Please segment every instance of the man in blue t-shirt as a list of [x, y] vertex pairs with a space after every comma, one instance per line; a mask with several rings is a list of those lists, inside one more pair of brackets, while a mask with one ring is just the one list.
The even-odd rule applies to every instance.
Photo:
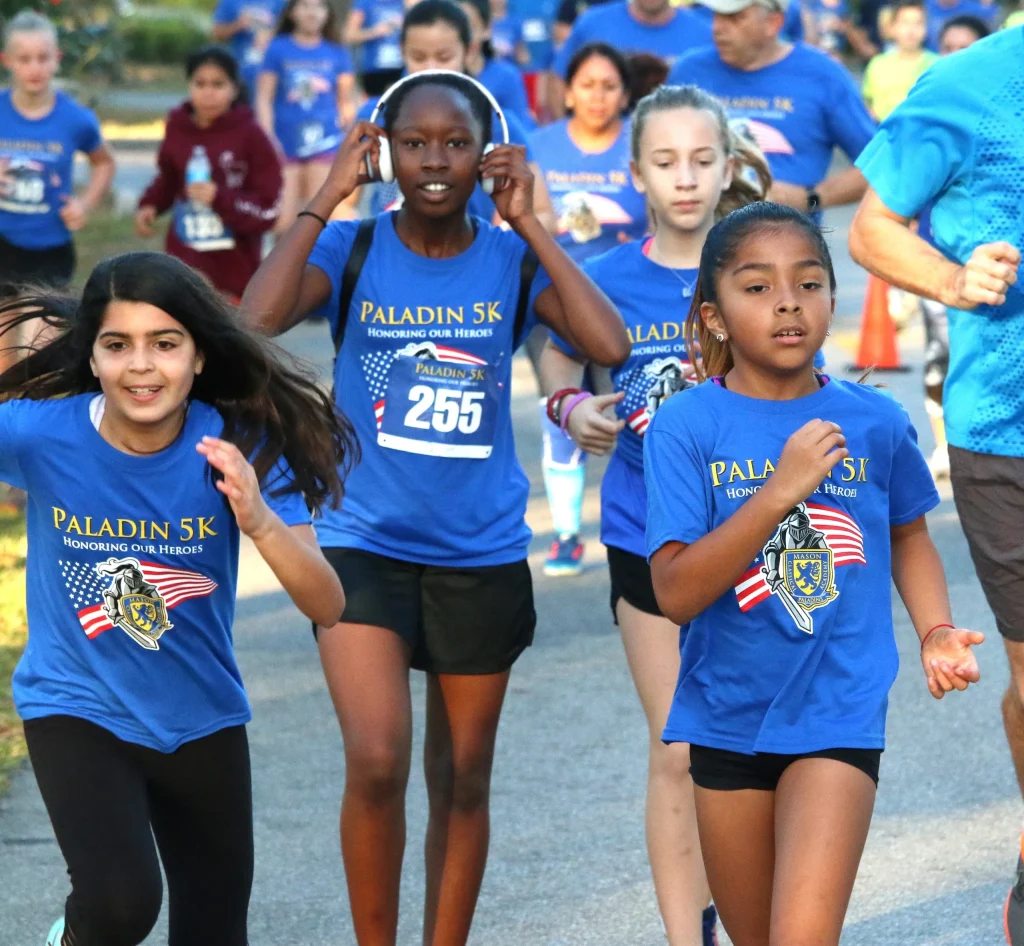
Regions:
[[853, 166], [828, 174], [836, 146], [854, 161], [874, 134], [875, 124], [864, 105], [859, 90], [844, 67], [810, 46], [784, 42], [779, 35], [785, 24], [788, 0], [703, 0], [714, 12], [713, 46], [689, 53], [676, 63], [667, 78], [670, 84], [696, 84], [722, 100], [733, 118], [743, 118], [769, 162], [774, 180], [769, 199], [816, 215], [824, 208], [858, 201], [867, 187], [861, 173]]
[[561, 116], [564, 112], [564, 79], [569, 63], [576, 52], [588, 42], [606, 42], [626, 54], [645, 53], [660, 57], [670, 64], [686, 52], [710, 44], [711, 34], [707, 20], [689, 10], [672, 6], [669, 0], [614, 0], [590, 8], [578, 18], [570, 34], [556, 54], [547, 85], [548, 105], [554, 115]]
[[[949, 307], [949, 368], [944, 390], [944, 411], [954, 497], [976, 569], [1006, 648], [1012, 677], [1001, 708], [1019, 783], [1024, 789], [1024, 556], [1020, 538], [1024, 524], [1024, 291], [1017, 281], [1024, 241], [1024, 124], [1021, 120], [1021, 91], [1024, 87], [1024, 26], [1005, 30], [934, 64], [885, 122], [857, 162], [871, 185], [851, 227], [850, 250], [856, 260], [888, 282]], [[1024, 945], [1024, 858], [1005, 908], [1008, 939], [1013, 946]], [[930, 203], [933, 246], [911, 231], [910, 222]]]

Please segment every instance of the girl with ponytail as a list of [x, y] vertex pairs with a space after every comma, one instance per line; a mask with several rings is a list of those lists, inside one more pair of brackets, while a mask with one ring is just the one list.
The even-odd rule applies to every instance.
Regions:
[[698, 842], [687, 744], [664, 745], [661, 740], [679, 670], [679, 625], [664, 616], [656, 601], [645, 553], [646, 503], [642, 438], [655, 413], [670, 396], [696, 383], [693, 353], [688, 355], [683, 324], [697, 290], [697, 269], [706, 236], [721, 215], [763, 197], [771, 183], [767, 163], [755, 146], [731, 129], [721, 104], [695, 86], [658, 88], [639, 102], [632, 116], [631, 170], [635, 185], [645, 196], [653, 237], [619, 246], [585, 263], [584, 269], [620, 310], [633, 343], [630, 358], [611, 370], [613, 394], [592, 396], [578, 392], [586, 363], [563, 341], [553, 336], [544, 352], [541, 369], [557, 379], [560, 390], [549, 400], [549, 415], [587, 452], [612, 455], [601, 489], [601, 539], [608, 551], [613, 618], [620, 627], [628, 663], [647, 719], [650, 746], [646, 822], [647, 843], [657, 897], [670, 946], [707, 946], [714, 941], [715, 921]]

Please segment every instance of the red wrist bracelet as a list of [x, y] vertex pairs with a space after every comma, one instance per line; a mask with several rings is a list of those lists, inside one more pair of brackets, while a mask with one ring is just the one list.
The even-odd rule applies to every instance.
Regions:
[[561, 426], [561, 419], [560, 415], [556, 414], [556, 408], [564, 397], [581, 393], [579, 388], [565, 388], [557, 391], [548, 398], [546, 406], [546, 412], [549, 419], [556, 426]]
[[920, 644], [922, 652], [925, 643], [934, 631], [940, 628], [947, 627], [955, 630], [956, 628], [954, 624], [942, 623], [931, 628], [924, 636], [921, 640]]

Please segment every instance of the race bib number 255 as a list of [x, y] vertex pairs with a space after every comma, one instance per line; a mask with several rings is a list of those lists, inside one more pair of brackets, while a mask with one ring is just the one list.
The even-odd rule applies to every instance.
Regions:
[[498, 390], [493, 365], [473, 366], [412, 357], [398, 357], [392, 365], [386, 396], [386, 404], [377, 442], [385, 448], [433, 456], [469, 459], [486, 459], [492, 452], [496, 417], [499, 405]]

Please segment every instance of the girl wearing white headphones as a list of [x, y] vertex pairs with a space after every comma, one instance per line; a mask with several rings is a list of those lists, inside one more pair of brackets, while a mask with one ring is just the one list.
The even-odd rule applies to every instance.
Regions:
[[[364, 459], [347, 480], [344, 507], [317, 520], [318, 540], [346, 586], [347, 607], [338, 624], [316, 629], [322, 663], [341, 726], [347, 761], [340, 835], [356, 938], [360, 946], [395, 944], [405, 830], [405, 802], [412, 743], [410, 668], [427, 672], [425, 771], [431, 810], [426, 841], [427, 877], [423, 943], [435, 946], [465, 945], [486, 863], [489, 832], [489, 790], [496, 731], [512, 664], [532, 640], [535, 620], [525, 518], [528, 482], [515, 456], [510, 399], [512, 354], [538, 319], [599, 365], [619, 364], [629, 355], [629, 339], [618, 313], [547, 232], [533, 209], [534, 178], [521, 147], [489, 143], [495, 103], [476, 81], [459, 73], [435, 70], [404, 78], [381, 99], [382, 126], [360, 121], [342, 145], [325, 184], [253, 277], [242, 303], [262, 329], [276, 335], [317, 310], [329, 319], [336, 343], [335, 399], [356, 428]], [[363, 222], [326, 222], [339, 202], [361, 184], [392, 175], [404, 198], [401, 208]], [[466, 213], [478, 181], [488, 187], [507, 230]]]

